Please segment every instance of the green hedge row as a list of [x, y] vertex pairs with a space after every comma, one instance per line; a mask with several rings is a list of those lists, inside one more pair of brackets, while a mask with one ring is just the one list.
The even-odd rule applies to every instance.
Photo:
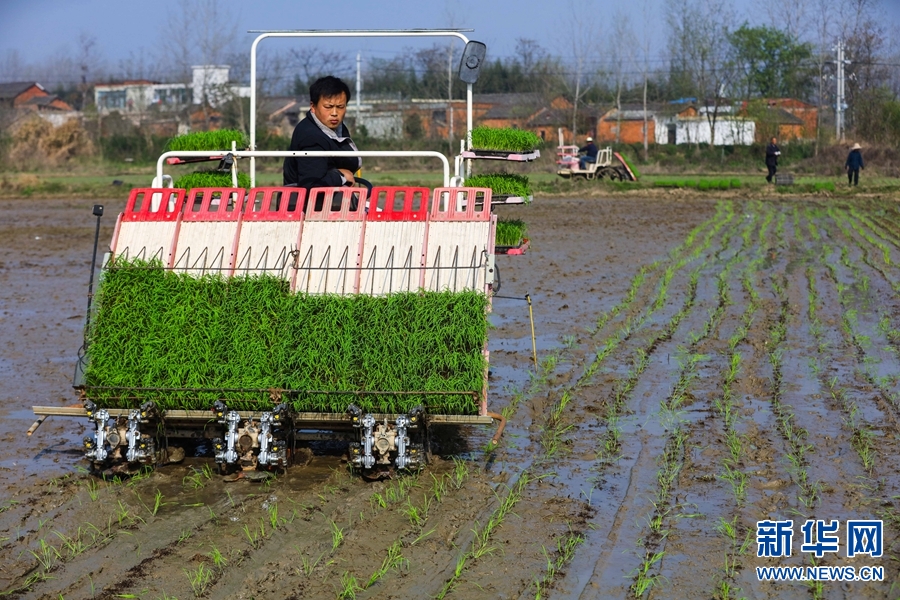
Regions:
[[654, 186], [658, 187], [675, 188], [695, 188], [701, 190], [723, 190], [741, 188], [741, 180], [733, 178], [734, 179], [661, 179], [654, 182]]

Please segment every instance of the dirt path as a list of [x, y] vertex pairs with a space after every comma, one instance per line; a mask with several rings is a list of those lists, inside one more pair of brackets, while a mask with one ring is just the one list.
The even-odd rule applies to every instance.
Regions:
[[[209, 458], [193, 457], [126, 481], [85, 475], [81, 448], [86, 422], [51, 417], [28, 439], [32, 404], [70, 404], [76, 400], [70, 382], [81, 335], [95, 222], [89, 201], [0, 201], [0, 469], [8, 492], [0, 496], [0, 596], [16, 598], [537, 598], [883, 598], [894, 588], [900, 569], [891, 559], [900, 535], [898, 418], [900, 410], [900, 213], [892, 202], [863, 198], [855, 205], [829, 205], [817, 200], [700, 200], [676, 198], [550, 199], [502, 212], [528, 221], [532, 247], [524, 257], [498, 257], [503, 282], [491, 316], [491, 407], [509, 419], [500, 449], [484, 453], [493, 428], [471, 427], [442, 431], [439, 458], [418, 474], [371, 484], [348, 474], [339, 444], [315, 444], [311, 462], [267, 483], [227, 482], [212, 472]], [[883, 567], [881, 582], [760, 582], [757, 566]], [[844, 529], [847, 519], [882, 519], [884, 556], [847, 558]], [[757, 522], [768, 519], [794, 521], [792, 554], [781, 558], [757, 557]], [[819, 557], [800, 549], [806, 519], [840, 520], [840, 551]], [[526, 293], [533, 299], [540, 366], [534, 371]], [[121, 203], [108, 203], [99, 238], [106, 244]]]

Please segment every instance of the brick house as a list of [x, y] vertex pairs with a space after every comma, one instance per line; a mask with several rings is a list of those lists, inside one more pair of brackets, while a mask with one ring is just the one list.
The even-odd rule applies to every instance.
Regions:
[[48, 93], [44, 87], [35, 82], [13, 82], [0, 84], [0, 109], [6, 109], [21, 113], [36, 113], [56, 126], [60, 125], [69, 119], [79, 117], [80, 113], [67, 103], [55, 95]]

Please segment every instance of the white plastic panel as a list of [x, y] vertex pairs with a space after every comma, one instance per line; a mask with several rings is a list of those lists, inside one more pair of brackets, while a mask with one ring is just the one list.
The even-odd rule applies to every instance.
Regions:
[[218, 273], [229, 276], [233, 261], [232, 253], [239, 225], [239, 221], [182, 221], [176, 246], [176, 258], [173, 266], [174, 270], [185, 272], [195, 276]]
[[168, 266], [173, 247], [173, 243], [177, 225], [177, 221], [143, 221], [139, 222], [121, 221], [113, 253], [116, 258], [149, 260], [158, 259], [166, 266]]
[[319, 221], [307, 220], [304, 225], [299, 250], [299, 259], [295, 291], [312, 294], [332, 294], [347, 295], [355, 292], [357, 283], [360, 239], [362, 235], [364, 222], [360, 220], [352, 221]]
[[423, 248], [425, 240], [426, 223], [422, 222], [404, 221], [369, 221], [366, 226], [360, 277], [360, 293], [378, 296], [394, 292], [417, 291], [420, 287]]
[[460, 291], [468, 289], [484, 292], [486, 284], [487, 252], [491, 221], [433, 221], [429, 223], [425, 280], [424, 288], [428, 291]]
[[241, 228], [235, 262], [235, 276], [266, 274], [286, 278], [290, 277], [293, 258], [290, 254], [297, 246], [302, 225], [300, 221], [244, 221]]

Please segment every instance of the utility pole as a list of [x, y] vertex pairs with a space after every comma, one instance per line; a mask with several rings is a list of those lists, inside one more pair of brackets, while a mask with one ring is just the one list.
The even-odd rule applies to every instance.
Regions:
[[452, 85], [453, 81], [452, 77], [453, 57], [453, 45], [450, 43], [448, 50], [448, 106], [449, 110], [448, 129], [448, 140], [449, 152], [452, 154], [454, 150], [453, 148], [454, 118], [452, 100]]
[[360, 125], [360, 120], [361, 102], [360, 98], [361, 94], [361, 52], [358, 51], [356, 59], [356, 124], [355, 126], [358, 132]]
[[836, 139], [840, 142], [844, 142], [844, 112], [847, 107], [845, 103], [845, 73], [844, 66], [851, 63], [844, 58], [844, 44], [842, 39], [839, 39], [836, 50], [837, 54], [836, 69], [836, 84], [837, 88], [836, 93], [835, 113], [836, 129]]

